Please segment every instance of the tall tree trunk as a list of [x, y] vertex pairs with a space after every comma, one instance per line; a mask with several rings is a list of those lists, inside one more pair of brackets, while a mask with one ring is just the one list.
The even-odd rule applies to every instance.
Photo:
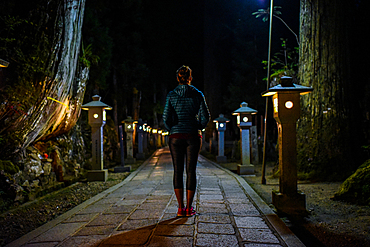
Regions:
[[116, 69], [114, 69], [113, 74], [113, 80], [114, 90], [115, 90], [113, 102], [114, 106], [113, 111], [114, 117], [115, 129], [117, 133], [117, 135], [119, 134], [118, 125], [119, 127], [118, 116], [118, 105], [117, 101], [118, 93], [117, 78], [117, 74]]
[[[50, 2], [37, 8], [42, 13], [39, 18], [40, 26], [33, 25], [29, 27], [39, 39], [32, 40], [33, 44], [26, 44], [18, 49], [27, 51], [27, 45], [34, 47], [42, 47], [36, 57], [42, 58], [43, 70], [42, 77], [38, 71], [29, 72], [26, 82], [28, 87], [31, 91], [20, 94], [16, 91], [9, 94], [5, 102], [10, 102], [16, 95], [17, 101], [26, 102], [21, 114], [13, 118], [4, 117], [4, 132], [12, 142], [5, 143], [6, 148], [0, 148], [0, 156], [4, 153], [13, 153], [22, 155], [24, 150], [31, 144], [39, 140], [44, 141], [69, 132], [75, 125], [79, 117], [84, 96], [89, 70], [82, 65], [78, 66], [79, 60], [82, 27], [85, 5], [85, 1], [74, 1], [61, 0]], [[16, 68], [23, 67], [29, 67], [31, 62], [12, 61], [14, 73], [19, 73], [17, 77], [21, 78], [24, 73]], [[54, 33], [45, 36], [45, 30], [53, 26]], [[13, 86], [19, 86], [20, 81], [14, 78], [12, 82]], [[1, 116], [4, 106], [4, 102], [0, 108]], [[35, 18], [30, 13], [30, 17]], [[45, 54], [49, 55], [45, 59]]]
[[301, 118], [298, 124], [298, 159], [301, 170], [315, 171], [324, 175], [331, 174], [335, 176], [350, 168], [351, 154], [351, 149], [350, 106], [350, 94], [349, 87], [350, 81], [349, 26], [351, 1], [340, 0], [336, 1], [326, 0], [301, 0], [300, 35], [300, 60], [299, 77], [301, 85], [312, 86], [314, 90], [311, 94], [301, 97], [301, 105], [302, 109]]
[[133, 91], [133, 118], [134, 120], [138, 120], [139, 119], [140, 111], [141, 95], [141, 91], [138, 91], [134, 86]]

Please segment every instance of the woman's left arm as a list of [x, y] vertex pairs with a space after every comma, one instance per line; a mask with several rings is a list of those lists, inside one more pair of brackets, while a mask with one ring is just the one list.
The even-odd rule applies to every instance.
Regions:
[[163, 117], [163, 121], [166, 129], [170, 131], [173, 125], [173, 115], [172, 117], [173, 112], [173, 108], [171, 104], [169, 95], [167, 95], [166, 99], [166, 103], [164, 108]]

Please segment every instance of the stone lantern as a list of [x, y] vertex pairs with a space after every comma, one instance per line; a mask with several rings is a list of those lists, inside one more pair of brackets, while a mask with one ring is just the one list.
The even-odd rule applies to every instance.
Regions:
[[284, 76], [280, 80], [280, 84], [269, 89], [261, 95], [263, 96], [273, 96], [273, 110], [274, 118], [277, 122], [278, 132], [279, 166], [280, 173], [279, 184], [279, 192], [273, 190], [272, 197], [272, 202], [278, 211], [288, 214], [306, 214], [306, 208], [305, 195], [301, 192], [297, 190], [297, 162], [296, 139], [296, 123], [300, 116], [300, 96], [308, 93], [312, 91], [312, 88], [294, 84], [291, 77]]
[[9, 64], [10, 63], [2, 59], [0, 59], [0, 69], [2, 67], [6, 67], [4, 68], [8, 67]]
[[144, 123], [143, 127], [144, 131], [144, 136], [143, 145], [144, 153], [146, 154], [148, 153], [149, 145], [149, 134], [150, 126], [147, 125], [147, 123]]
[[158, 130], [154, 128], [151, 128], [151, 133], [150, 131], [151, 135], [151, 139], [152, 145], [154, 149], [157, 149], [157, 132]]
[[92, 97], [93, 101], [81, 106], [83, 110], [88, 110], [88, 122], [91, 127], [92, 135], [92, 170], [88, 171], [87, 177], [89, 181], [106, 181], [108, 176], [108, 170], [103, 169], [103, 127], [106, 121], [106, 110], [110, 110], [113, 108], [100, 101], [101, 98], [98, 94]]
[[151, 149], [155, 149], [155, 138], [153, 134], [153, 128], [151, 126], [147, 126], [146, 130], [147, 128], [148, 140], [148, 145], [149, 147], [147, 148]]
[[221, 163], [225, 163], [227, 162], [227, 158], [224, 154], [224, 149], [225, 143], [224, 139], [224, 134], [226, 130], [226, 122], [227, 124], [230, 120], [226, 118], [225, 118], [223, 114], [220, 114], [218, 118], [214, 119], [214, 121], [212, 121], [216, 123], [216, 129], [218, 132], [218, 156], [216, 156], [216, 161]]
[[145, 124], [143, 120], [141, 119], [139, 119], [137, 125], [138, 143], [138, 153], [136, 154], [136, 158], [140, 160], [141, 160], [145, 159], [144, 148], [144, 131], [145, 133], [144, 126], [145, 128], [144, 124]]
[[135, 125], [136, 122], [133, 120], [131, 116], [127, 116], [129, 117], [123, 121], [125, 127], [126, 137], [127, 154], [126, 158], [125, 163], [130, 164], [137, 162], [133, 155], [133, 147], [134, 145], [133, 140], [133, 136]]
[[241, 137], [240, 136], [241, 144], [241, 164], [237, 166], [237, 173], [240, 175], [250, 175], [254, 174], [254, 166], [251, 162], [250, 141], [250, 129], [252, 126], [252, 115], [256, 114], [257, 110], [250, 108], [246, 102], [242, 102], [239, 109], [235, 110], [232, 114], [237, 116], [237, 124], [240, 129]]
[[157, 140], [156, 138], [157, 142], [157, 148], [161, 148], [162, 146], [162, 132], [164, 132], [160, 129], [158, 129], [157, 132]]
[[130, 172], [131, 168], [131, 166], [125, 166], [124, 149], [124, 140], [123, 129], [122, 125], [119, 125], [119, 135], [120, 147], [121, 161], [121, 165], [113, 168], [115, 173]]
[[162, 131], [162, 136], [163, 142], [162, 140], [163, 146], [167, 146], [168, 145], [169, 133], [168, 131], [164, 131], [163, 133]]

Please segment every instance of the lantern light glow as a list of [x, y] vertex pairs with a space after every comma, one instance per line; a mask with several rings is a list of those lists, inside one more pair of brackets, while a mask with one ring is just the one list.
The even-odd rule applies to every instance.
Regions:
[[288, 109], [294, 108], [293, 107], [293, 102], [292, 101], [288, 101], [285, 103], [285, 107]]

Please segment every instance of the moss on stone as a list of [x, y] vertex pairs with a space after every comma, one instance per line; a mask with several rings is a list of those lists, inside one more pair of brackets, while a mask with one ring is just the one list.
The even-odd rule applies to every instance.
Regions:
[[333, 199], [337, 200], [341, 200], [361, 204], [370, 205], [370, 160], [367, 160], [364, 164], [359, 167], [354, 174], [352, 174], [349, 178], [344, 181], [339, 190], [334, 196]]
[[0, 170], [2, 170], [6, 173], [13, 174], [17, 173], [19, 170], [18, 166], [14, 165], [11, 161], [6, 160], [4, 161], [5, 160], [0, 160]]

